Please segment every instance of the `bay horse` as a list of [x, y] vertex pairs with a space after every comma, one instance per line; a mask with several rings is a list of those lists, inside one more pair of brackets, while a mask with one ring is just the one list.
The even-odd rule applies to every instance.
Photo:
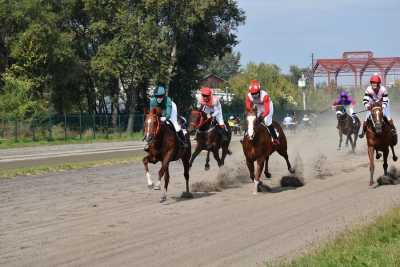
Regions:
[[[172, 124], [162, 121], [161, 118], [162, 113], [160, 108], [153, 108], [150, 112], [145, 115], [144, 128], [144, 139], [149, 145], [148, 155], [143, 158], [143, 162], [145, 169], [145, 173], [147, 180], [148, 187], [157, 190], [161, 190], [161, 180], [164, 176], [164, 188], [159, 202], [165, 202], [170, 177], [169, 168], [169, 162], [181, 159], [184, 167], [184, 175], [186, 183], [186, 190], [182, 195], [183, 198], [192, 198], [193, 196], [189, 190], [189, 162], [191, 154], [191, 149], [189, 136], [186, 134], [186, 141], [188, 144], [188, 148], [185, 148], [180, 144]], [[161, 161], [161, 167], [158, 174], [158, 181], [154, 184], [150, 175], [148, 165], [149, 162], [155, 164]]]
[[[188, 130], [190, 134], [196, 131], [196, 139], [197, 143], [193, 153], [190, 160], [190, 167], [192, 166], [193, 162], [198, 155], [202, 150], [206, 150], [207, 154], [205, 166], [205, 170], [209, 170], [210, 152], [212, 152], [215, 159], [219, 167], [223, 166], [226, 156], [231, 154], [229, 147], [231, 140], [232, 133], [231, 128], [227, 123], [225, 123], [228, 132], [227, 141], [223, 141], [222, 138], [218, 132], [218, 126], [216, 122], [213, 118], [207, 118], [207, 114], [204, 112], [196, 109], [192, 109], [190, 113], [189, 122], [189, 126]], [[219, 151], [222, 148], [222, 154], [220, 158]]]
[[[349, 141], [350, 141], [351, 146], [353, 154], [355, 151], [356, 145], [358, 137], [358, 133], [361, 126], [361, 122], [357, 116], [354, 117], [354, 121], [353, 123], [353, 118], [347, 113], [344, 106], [342, 105], [336, 105], [336, 115], [338, 123], [339, 142], [338, 149], [339, 150], [341, 149], [342, 141], [342, 136], [345, 135], [346, 137], [346, 147]], [[354, 136], [354, 139], [351, 137]]]
[[[259, 184], [261, 181], [261, 174], [265, 165], [265, 174], [269, 179], [271, 175], [268, 171], [268, 164], [269, 158], [273, 152], [277, 151], [285, 160], [290, 173], [294, 173], [295, 171], [291, 166], [287, 151], [287, 139], [280, 125], [275, 121], [273, 121], [273, 127], [277, 130], [279, 143], [278, 145], [273, 145], [271, 136], [268, 131], [261, 117], [257, 117], [257, 108], [253, 107], [251, 111], [246, 113], [247, 131], [244, 137], [241, 141], [244, 154], [246, 159], [246, 163], [250, 173], [250, 177], [254, 183], [254, 189], [253, 194], [257, 194]], [[254, 162], [257, 162], [257, 168], [255, 173]]]
[[397, 142], [393, 136], [392, 128], [386, 118], [384, 118], [382, 104], [382, 102], [377, 102], [371, 105], [371, 115], [367, 122], [366, 138], [367, 140], [369, 161], [370, 175], [370, 181], [369, 185], [372, 186], [374, 183], [374, 153], [380, 151], [383, 153], [383, 162], [384, 176], [388, 175], [388, 165], [387, 161], [389, 152], [389, 147], [391, 148], [393, 159], [393, 161], [397, 161], [397, 156], [395, 155], [394, 148]]

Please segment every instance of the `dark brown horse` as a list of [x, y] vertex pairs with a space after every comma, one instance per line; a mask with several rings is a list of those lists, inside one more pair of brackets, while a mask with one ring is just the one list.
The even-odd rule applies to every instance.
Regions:
[[[227, 155], [230, 154], [229, 147], [232, 133], [229, 125], [225, 123], [228, 131], [227, 141], [223, 141], [221, 136], [218, 132], [218, 127], [219, 127], [216, 123], [216, 121], [211, 118], [207, 118], [207, 114], [202, 111], [197, 110], [193, 109], [190, 114], [189, 123], [189, 133], [196, 131], [196, 138], [197, 144], [192, 156], [190, 160], [190, 167], [195, 159], [202, 150], [206, 150], [207, 154], [205, 168], [206, 171], [210, 168], [209, 161], [209, 156], [211, 151], [214, 157], [217, 162], [219, 167], [223, 165]], [[222, 154], [220, 158], [219, 151], [222, 148]]]
[[[286, 137], [279, 123], [273, 121], [273, 125], [279, 135], [279, 145], [273, 145], [271, 137], [265, 125], [262, 121], [262, 117], [258, 118], [255, 106], [251, 111], [246, 114], [247, 128], [247, 133], [241, 142], [244, 154], [246, 158], [246, 163], [250, 173], [250, 177], [254, 182], [255, 185], [253, 194], [257, 194], [258, 186], [261, 180], [260, 178], [265, 162], [265, 173], [267, 177], [271, 177], [271, 175], [268, 171], [268, 161], [271, 154], [276, 151], [285, 159], [289, 172], [294, 173], [294, 169], [292, 169], [287, 152], [287, 142]], [[257, 161], [257, 168], [255, 174], [254, 162]]]
[[341, 149], [342, 141], [342, 136], [345, 135], [346, 137], [346, 147], [348, 143], [349, 140], [351, 145], [353, 154], [355, 151], [356, 145], [358, 137], [358, 133], [361, 125], [359, 118], [355, 116], [354, 118], [354, 122], [353, 123], [353, 118], [347, 113], [346, 112], [345, 107], [342, 105], [337, 105], [336, 108], [336, 115], [338, 123], [339, 142], [338, 149], [339, 150]]
[[388, 165], [387, 161], [389, 153], [389, 147], [391, 148], [394, 161], [398, 161], [394, 151], [394, 145], [396, 145], [396, 141], [393, 136], [392, 128], [386, 118], [384, 118], [382, 104], [382, 102], [377, 102], [372, 105], [371, 110], [371, 115], [367, 122], [367, 127], [366, 136], [368, 148], [369, 163], [370, 171], [370, 186], [374, 185], [374, 153], [379, 151], [383, 152], [383, 162], [384, 175], [388, 175], [387, 168], [388, 170]]
[[[181, 159], [184, 167], [184, 175], [186, 182], [186, 190], [181, 197], [189, 198], [193, 197], [189, 190], [189, 163], [191, 152], [190, 140], [187, 134], [186, 141], [189, 144], [187, 149], [180, 144], [172, 125], [170, 125], [166, 122], [161, 121], [161, 110], [158, 108], [154, 108], [145, 116], [144, 127], [144, 137], [149, 145], [149, 150], [148, 155], [143, 158], [143, 162], [145, 169], [147, 179], [148, 187], [157, 190], [161, 190], [161, 180], [163, 176], [165, 180], [164, 189], [160, 201], [161, 202], [165, 202], [170, 177], [169, 170], [169, 162], [174, 161]], [[161, 161], [161, 166], [159, 173], [158, 181], [154, 185], [150, 175], [148, 165], [149, 162], [155, 164]]]

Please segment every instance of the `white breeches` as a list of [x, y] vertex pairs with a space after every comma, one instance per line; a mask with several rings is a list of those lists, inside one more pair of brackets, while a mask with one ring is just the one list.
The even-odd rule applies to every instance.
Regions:
[[[270, 111], [268, 115], [264, 118], [264, 122], [266, 126], [270, 126], [272, 124], [273, 114], [274, 110], [272, 101], [270, 101]], [[258, 112], [258, 116], [262, 116], [263, 110], [260, 112]]]
[[177, 117], [178, 119], [177, 112], [177, 107], [175, 103], [172, 103], [172, 106], [171, 115], [170, 119], [169, 119], [171, 123], [172, 123], [174, 127], [176, 132], [178, 132], [182, 129], [181, 128], [178, 122]]

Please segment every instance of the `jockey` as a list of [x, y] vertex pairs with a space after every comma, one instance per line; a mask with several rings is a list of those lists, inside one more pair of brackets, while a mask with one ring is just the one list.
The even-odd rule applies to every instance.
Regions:
[[221, 104], [218, 97], [212, 95], [212, 90], [208, 87], [204, 87], [199, 91], [201, 91], [200, 110], [206, 113], [207, 114], [207, 118], [209, 118], [213, 117], [217, 122], [219, 127], [217, 128], [217, 132], [221, 135], [222, 139], [225, 143], [228, 139], [228, 132], [224, 122]]
[[390, 115], [390, 103], [387, 91], [385, 87], [381, 85], [381, 79], [378, 74], [374, 74], [370, 79], [370, 83], [371, 85], [367, 87], [363, 100], [364, 105], [368, 110], [365, 121], [363, 123], [363, 127], [362, 132], [359, 137], [362, 138], [365, 134], [367, 125], [367, 121], [371, 114], [370, 110], [373, 103], [377, 102], [382, 101], [383, 111], [384, 115], [387, 119], [389, 123], [392, 128], [392, 132], [394, 137], [397, 135], [393, 121]]
[[263, 90], [261, 90], [261, 86], [257, 80], [252, 80], [249, 88], [249, 92], [246, 98], [246, 110], [247, 112], [251, 111], [252, 105], [257, 105], [257, 116], [259, 117], [261, 116], [271, 135], [273, 144], [275, 145], [279, 144], [279, 142], [276, 131], [272, 124], [273, 110], [273, 104], [267, 92]]
[[[185, 140], [185, 136], [178, 122], [177, 108], [175, 103], [166, 95], [166, 89], [162, 86], [158, 86], [154, 91], [153, 96], [150, 100], [150, 110], [157, 107], [161, 108], [162, 114], [161, 121], [166, 122], [164, 121], [169, 121], [173, 126], [177, 134], [178, 139], [185, 149], [189, 147]], [[145, 150], [148, 149], [148, 143], [145, 148]]]
[[[354, 112], [355, 101], [351, 98], [346, 91], [342, 91], [335, 102], [334, 102], [332, 106], [335, 107], [339, 105], [343, 106], [345, 108], [344, 112], [346, 112], [346, 107], [349, 106], [349, 112], [352, 118], [354, 124], [355, 122], [355, 118], [356, 114]], [[337, 127], [338, 129], [338, 126]]]

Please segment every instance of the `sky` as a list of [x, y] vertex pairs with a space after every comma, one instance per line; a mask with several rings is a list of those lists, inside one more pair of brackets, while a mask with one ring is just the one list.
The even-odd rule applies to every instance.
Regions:
[[288, 71], [290, 65], [297, 65], [303, 67], [311, 65], [311, 54], [314, 53], [315, 59], [322, 58], [340, 58], [345, 51], [371, 50], [376, 57], [395, 56], [400, 56], [400, 0], [332, 0], [328, 1], [316, 0], [238, 0], [239, 6], [245, 11], [247, 19], [245, 25], [239, 27], [237, 35], [240, 42], [235, 50], [240, 52], [242, 56], [241, 61], [242, 67], [251, 62], [258, 62], [272, 63], [278, 65], [284, 73]]

